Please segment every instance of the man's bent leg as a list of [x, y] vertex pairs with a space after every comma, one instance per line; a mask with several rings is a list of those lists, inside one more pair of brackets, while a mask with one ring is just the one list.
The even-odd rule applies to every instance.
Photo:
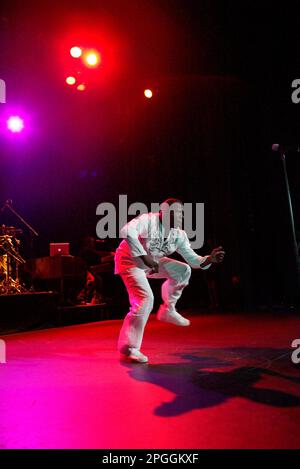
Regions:
[[166, 278], [166, 280], [162, 286], [162, 296], [164, 303], [159, 309], [158, 315], [158, 319], [168, 322], [183, 326], [189, 326], [190, 321], [182, 317], [176, 310], [176, 304], [182, 293], [184, 288], [188, 285], [191, 274], [191, 268], [188, 264], [167, 258], [162, 258], [159, 263], [159, 273], [157, 274], [151, 275], [151, 278]]
[[162, 266], [161, 271], [166, 272], [167, 276], [166, 280], [162, 286], [162, 297], [165, 305], [170, 309], [175, 309], [175, 306], [179, 298], [180, 298], [185, 287], [188, 285], [191, 274], [191, 268], [188, 264], [181, 262], [173, 260], [167, 260], [162, 262]]
[[135, 351], [139, 351], [141, 346], [145, 326], [153, 307], [153, 293], [151, 289], [145, 273], [142, 269], [137, 268], [133, 268], [120, 275], [127, 289], [131, 306], [129, 312], [125, 318], [120, 332], [118, 344], [118, 350], [123, 354], [130, 355], [134, 348], [134, 353], [139, 354]]

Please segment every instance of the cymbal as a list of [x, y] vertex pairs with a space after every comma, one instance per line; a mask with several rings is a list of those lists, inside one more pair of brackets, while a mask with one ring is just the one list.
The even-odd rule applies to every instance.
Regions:
[[0, 234], [5, 235], [10, 235], [14, 236], [18, 234], [22, 234], [23, 232], [23, 230], [17, 228], [12, 226], [7, 226], [3, 225], [1, 226], [0, 227]]

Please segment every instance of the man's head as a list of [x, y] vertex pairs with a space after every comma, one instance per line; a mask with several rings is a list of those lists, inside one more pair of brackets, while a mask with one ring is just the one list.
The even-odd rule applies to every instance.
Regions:
[[169, 198], [160, 204], [160, 218], [165, 227], [174, 228], [182, 228], [183, 216], [183, 203], [180, 199], [174, 198]]

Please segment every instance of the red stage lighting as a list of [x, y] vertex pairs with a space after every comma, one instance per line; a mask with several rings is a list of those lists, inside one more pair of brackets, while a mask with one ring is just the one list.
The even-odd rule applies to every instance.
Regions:
[[70, 55], [74, 58], [79, 58], [82, 54], [82, 49], [80, 48], [81, 47], [75, 46], [70, 49]]
[[17, 133], [22, 131], [24, 127], [24, 121], [18, 116], [11, 116], [7, 121], [7, 126], [10, 131], [14, 133]]
[[74, 85], [76, 82], [76, 78], [72, 76], [68, 76], [66, 79], [66, 83], [69, 85]]
[[77, 90], [80, 91], [84, 91], [86, 88], [85, 84], [81, 84], [77, 86]]
[[100, 54], [95, 50], [90, 50], [86, 51], [83, 57], [83, 60], [87, 67], [96, 67], [100, 64], [101, 60]]
[[144, 92], [145, 97], [149, 99], [152, 98], [153, 94], [154, 93], [150, 90], [152, 89], [145, 89]]

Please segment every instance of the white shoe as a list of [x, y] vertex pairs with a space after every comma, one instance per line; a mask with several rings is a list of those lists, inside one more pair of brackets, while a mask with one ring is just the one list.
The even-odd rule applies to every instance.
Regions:
[[135, 348], [129, 348], [128, 350], [128, 354], [125, 356], [128, 360], [139, 363], [147, 363], [148, 361], [148, 357], [146, 356], [137, 349]]
[[190, 321], [181, 315], [174, 309], [167, 309], [166, 305], [161, 305], [157, 314], [157, 319], [161, 321], [170, 323], [181, 326], [188, 326], [190, 325]]

